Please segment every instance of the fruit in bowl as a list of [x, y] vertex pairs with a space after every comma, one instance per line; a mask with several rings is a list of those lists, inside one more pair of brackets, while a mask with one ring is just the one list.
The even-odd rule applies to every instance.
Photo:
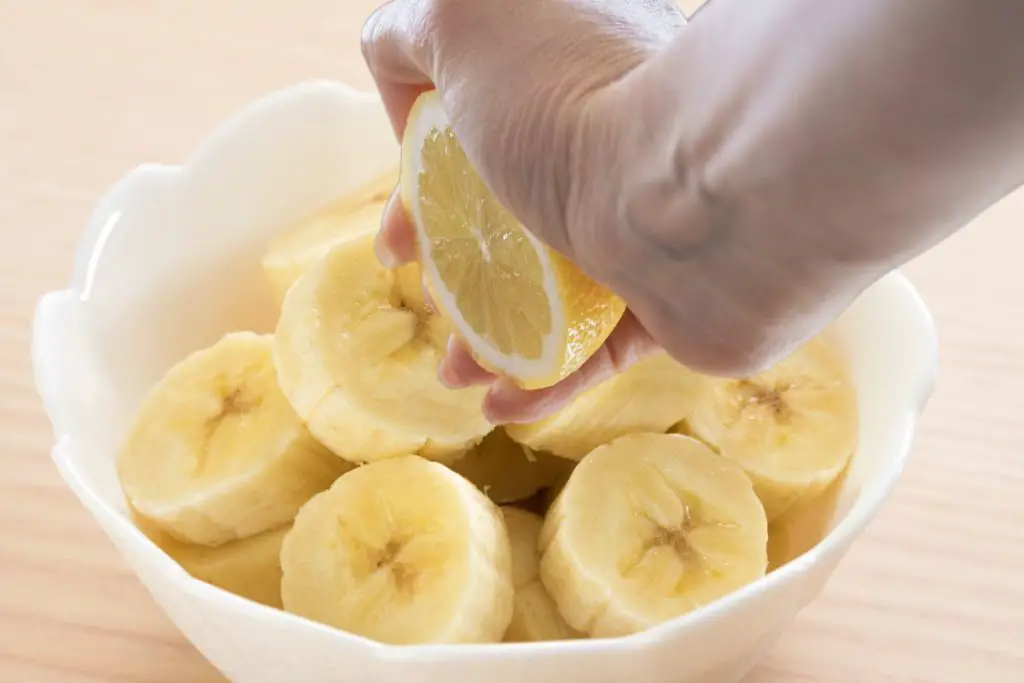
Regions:
[[[441, 388], [434, 373], [443, 341], [475, 303], [474, 288], [428, 274], [427, 283], [453, 294], [433, 312], [418, 284], [438, 255], [394, 272], [375, 263], [371, 246], [386, 187], [399, 177], [399, 150], [378, 98], [331, 82], [298, 85], [255, 103], [218, 129], [182, 168], [142, 166], [110, 190], [87, 225], [70, 288], [44, 296], [36, 315], [33, 349], [38, 384], [58, 440], [53, 454], [62, 474], [156, 599], [196, 647], [233, 681], [620, 681], [631, 675], [654, 682], [731, 683], [740, 679], [823, 585], [898, 479], [935, 368], [935, 338], [927, 312], [908, 283], [896, 272], [864, 293], [826, 334], [764, 374], [733, 385], [697, 375], [666, 357], [652, 357], [540, 423], [496, 428], [480, 415], [480, 392]], [[557, 352], [573, 287], [543, 288], [555, 322], [540, 363], [501, 368], [545, 384], [574, 361]], [[481, 320], [479, 339], [498, 348], [500, 329]], [[614, 319], [614, 296], [588, 314]], [[812, 527], [811, 540], [792, 534]]]

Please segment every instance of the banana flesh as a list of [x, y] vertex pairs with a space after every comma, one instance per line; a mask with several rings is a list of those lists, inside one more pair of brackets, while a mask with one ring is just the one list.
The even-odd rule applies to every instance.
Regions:
[[143, 400], [117, 458], [117, 476], [132, 508], [182, 542], [216, 546], [271, 530], [288, 523], [307, 500], [327, 487], [351, 466], [315, 440], [292, 409], [277, 385], [270, 335], [240, 332], [227, 334], [210, 347], [195, 352], [171, 368]]
[[378, 232], [384, 208], [399, 178], [397, 169], [381, 176], [339, 200], [303, 218], [285, 230], [269, 244], [261, 262], [265, 277], [279, 303], [283, 301], [285, 294], [303, 272], [328, 253], [332, 247], [345, 241]]
[[742, 468], [693, 438], [670, 434], [640, 434], [626, 436], [594, 450], [575, 470], [545, 518], [539, 541], [541, 579], [569, 627], [596, 638], [630, 635], [697, 609], [764, 576], [767, 565], [767, 520], [762, 506]]
[[133, 511], [133, 520], [142, 532], [158, 547], [193, 577], [239, 596], [270, 607], [282, 609], [280, 552], [284, 537], [291, 528], [291, 524], [216, 547], [211, 547], [182, 543]]
[[552, 416], [532, 423], [507, 425], [506, 430], [513, 439], [535, 450], [543, 450], [564, 458], [580, 460], [595, 448], [627, 434], [640, 433], [663, 433], [689, 415], [696, 398], [696, 391], [699, 386], [698, 376], [674, 360], [666, 353], [659, 353], [640, 360], [622, 373], [586, 391], [567, 406]]
[[507, 504], [525, 500], [547, 487], [552, 485], [573, 465], [571, 461], [541, 452], [536, 452], [512, 440], [501, 427], [492, 432], [476, 447], [450, 464], [452, 469], [473, 483], [498, 504]]
[[538, 540], [543, 520], [540, 516], [511, 506], [504, 506], [502, 511], [511, 546], [513, 584], [515, 588], [515, 601], [512, 618], [504, 637], [504, 642], [525, 642], [559, 640], [583, 637], [568, 626], [541, 582], [539, 576], [539, 561]]
[[448, 330], [444, 322], [427, 308], [416, 263], [392, 271], [381, 266], [374, 253], [372, 234], [336, 245], [329, 254], [304, 273], [286, 295], [275, 336], [274, 356], [282, 389], [296, 411], [320, 441], [349, 461], [366, 462], [413, 453], [433, 459], [452, 459], [480, 442], [494, 427], [483, 417], [482, 404], [486, 387], [451, 390], [440, 383], [436, 372], [447, 342]]
[[692, 433], [725, 456], [739, 463], [750, 477], [771, 521], [780, 517], [792, 506], [820, 495], [845, 469], [857, 445], [859, 424], [856, 393], [843, 355], [831, 335], [826, 333], [812, 340], [766, 371], [745, 379], [703, 378], [704, 387], [687, 423]]
[[442, 464], [414, 456], [403, 456], [367, 464], [343, 475], [330, 489], [314, 498], [300, 512], [282, 547], [282, 596], [285, 610], [377, 641], [391, 644], [500, 642], [512, 618], [514, 594], [510, 541], [499, 508], [474, 486]]

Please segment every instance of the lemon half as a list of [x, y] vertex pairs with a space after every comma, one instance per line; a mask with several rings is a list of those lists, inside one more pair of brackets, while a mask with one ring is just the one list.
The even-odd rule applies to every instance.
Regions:
[[435, 90], [422, 94], [411, 109], [402, 147], [401, 182], [402, 201], [415, 228], [419, 256], [427, 286], [439, 310], [479, 364], [492, 373], [505, 376], [527, 390], [551, 386], [579, 368], [605, 341], [625, 311], [624, 301], [588, 277], [561, 254], [541, 243], [497, 200], [470, 163], [458, 141]]

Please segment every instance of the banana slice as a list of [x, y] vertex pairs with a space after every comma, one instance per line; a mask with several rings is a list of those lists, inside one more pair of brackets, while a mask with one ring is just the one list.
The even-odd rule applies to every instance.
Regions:
[[286, 396], [317, 438], [341, 456], [358, 463], [414, 453], [433, 459], [453, 458], [475, 445], [494, 427], [483, 417], [482, 404], [486, 387], [452, 390], [439, 383], [437, 370], [449, 333], [442, 319], [428, 311], [416, 263], [395, 271], [381, 267], [374, 253], [372, 234], [340, 244], [304, 274], [286, 295], [275, 336], [275, 356], [280, 384]]
[[688, 421], [693, 434], [742, 466], [750, 477], [771, 521], [776, 519], [801, 500], [819, 495], [842, 473], [856, 448], [858, 435], [858, 410], [856, 393], [841, 350], [828, 334], [815, 338], [767, 371], [746, 379], [705, 378], [705, 388]]
[[212, 346], [194, 353], [172, 367], [144, 398], [117, 459], [117, 476], [132, 507], [181, 541], [212, 546], [257, 534], [287, 524], [306, 501], [327, 487], [352, 465], [331, 453], [311, 436], [278, 388], [272, 357], [272, 336], [245, 332], [228, 333]]
[[470, 483], [441, 464], [415, 456], [404, 456], [367, 464], [344, 475], [330, 489], [314, 498], [300, 511], [282, 549], [282, 598], [287, 611], [365, 637], [390, 644], [499, 642], [511, 620], [514, 595], [510, 543], [499, 509]]
[[770, 523], [768, 545], [769, 573], [798, 558], [822, 542], [832, 529], [839, 511], [839, 506], [849, 468], [848, 466], [833, 483], [818, 496], [808, 499], [801, 499], [800, 503], [791, 507], [782, 515]]
[[511, 546], [513, 584], [515, 588], [515, 601], [512, 618], [504, 637], [504, 642], [524, 642], [559, 640], [583, 637], [567, 625], [539, 579], [539, 563], [538, 540], [543, 521], [541, 516], [507, 505], [502, 511]]
[[696, 392], [699, 387], [698, 376], [663, 352], [639, 361], [626, 371], [585, 392], [556, 414], [534, 423], [506, 425], [507, 433], [515, 440], [535, 450], [543, 450], [564, 458], [580, 460], [595, 448], [627, 434], [652, 432], [663, 433], [688, 415], [696, 399]]
[[279, 303], [283, 302], [284, 296], [301, 274], [339, 243], [379, 231], [385, 206], [398, 181], [398, 170], [396, 169], [374, 180], [350, 194], [302, 219], [282, 232], [269, 244], [261, 263], [264, 273]]
[[501, 427], [492, 432], [477, 446], [465, 455], [450, 464], [451, 468], [474, 484], [499, 505], [526, 500], [547, 486], [553, 485], [566, 470], [572, 465], [571, 461], [541, 452], [535, 452], [511, 439]]
[[540, 577], [567, 623], [576, 630], [597, 637], [620, 636], [638, 632], [701, 607], [763, 576], [766, 571], [767, 523], [763, 509], [743, 469], [693, 438], [666, 434], [629, 435], [592, 451], [578, 466], [546, 517], [538, 544], [541, 551]]
[[281, 599], [281, 573], [280, 552], [284, 538], [292, 524], [213, 548], [180, 542], [134, 511], [131, 517], [141, 531], [163, 551], [193, 577], [244, 598], [278, 609], [283, 607]]

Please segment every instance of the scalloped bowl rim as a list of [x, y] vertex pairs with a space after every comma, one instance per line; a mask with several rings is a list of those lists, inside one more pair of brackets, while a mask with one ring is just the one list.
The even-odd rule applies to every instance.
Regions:
[[200, 143], [184, 163], [176, 165], [147, 163], [135, 167], [110, 186], [96, 205], [76, 246], [73, 271], [68, 287], [44, 293], [37, 305], [32, 327], [32, 357], [37, 391], [54, 428], [55, 444], [50, 454], [65, 481], [88, 507], [100, 509], [138, 541], [159, 554], [163, 572], [177, 574], [190, 594], [217, 600], [234, 600], [279, 619], [300, 620], [308, 627], [325, 630], [351, 641], [353, 645], [375, 650], [377, 655], [393, 660], [443, 658], [485, 658], [514, 651], [573, 650], [585, 651], [610, 649], [638, 650], [724, 616], [733, 606], [809, 570], [861, 534], [890, 495], [902, 473], [910, 453], [918, 418], [933, 391], [938, 363], [937, 336], [930, 313], [914, 286], [896, 270], [885, 277], [906, 300], [907, 312], [915, 316], [920, 345], [916, 370], [917, 396], [908, 397], [898, 439], [890, 445], [900, 456], [884, 464], [884, 484], [857, 498], [853, 506], [824, 539], [801, 556], [755, 582], [694, 611], [634, 635], [612, 639], [588, 639], [531, 643], [395, 645], [383, 644], [250, 601], [191, 577], [183, 568], [162, 552], [120, 511], [112, 507], [82, 480], [72, 465], [80, 456], [73, 435], [60, 430], [56, 417], [60, 412], [60, 396], [52, 380], [49, 309], [69, 297], [83, 301], [102, 241], [102, 233], [112, 207], [148, 176], [189, 174], [212, 146], [240, 123], [260, 115], [267, 107], [321, 88], [333, 89], [360, 104], [379, 104], [379, 96], [373, 92], [359, 90], [341, 82], [319, 79], [295, 84], [252, 101], [219, 124]]

